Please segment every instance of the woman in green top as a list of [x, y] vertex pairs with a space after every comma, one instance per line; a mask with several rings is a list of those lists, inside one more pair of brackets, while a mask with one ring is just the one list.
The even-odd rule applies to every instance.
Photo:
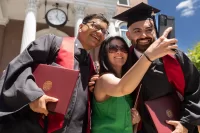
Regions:
[[114, 36], [116, 37], [111, 37], [106, 39], [102, 44], [100, 48], [99, 54], [100, 76], [95, 85], [94, 92], [94, 96], [92, 102], [92, 128], [91, 126], [92, 133], [133, 133], [133, 125], [140, 121], [140, 117], [136, 109], [130, 109], [133, 105], [131, 98], [129, 94], [133, 92], [140, 82], [145, 73], [151, 64], [151, 62], [145, 57], [147, 56], [152, 60], [159, 58], [167, 54], [174, 54], [174, 52], [169, 49], [169, 47], [175, 49], [177, 48], [177, 45], [167, 47], [165, 46], [159, 45], [160, 41], [155, 41], [145, 52], [146, 56], [143, 55], [140, 58], [136, 64], [126, 73], [128, 69], [129, 55], [129, 49], [124, 39], [118, 36]]

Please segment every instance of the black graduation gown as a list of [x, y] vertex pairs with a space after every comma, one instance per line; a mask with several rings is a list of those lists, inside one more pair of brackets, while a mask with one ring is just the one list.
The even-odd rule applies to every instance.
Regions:
[[[45, 94], [35, 83], [34, 78], [32, 72], [32, 67], [36, 64], [40, 63], [47, 64], [51, 64], [58, 65], [54, 62], [58, 51], [62, 42], [62, 38], [52, 35], [47, 35], [33, 41], [19, 56], [18, 56], [12, 60], [9, 64], [0, 81], [0, 93], [1, 91], [0, 100], [0, 133], [43, 133], [43, 129], [41, 127], [38, 122], [38, 114], [34, 112], [29, 108], [28, 104], [38, 98]], [[75, 56], [74, 67], [76, 70], [80, 70], [80, 72], [72, 98], [66, 115], [64, 125], [62, 129], [55, 132], [58, 133], [70, 133], [74, 132], [79, 133], [83, 133], [86, 131], [87, 121], [87, 98], [88, 87], [87, 89], [89, 74], [89, 59], [79, 65], [80, 50], [75, 47]]]
[[[157, 133], [157, 132], [152, 121], [150, 116], [144, 104], [144, 100], [145, 101], [158, 98], [168, 94], [175, 93], [175, 88], [168, 81], [168, 79], [165, 72], [163, 64], [162, 59], [156, 59], [152, 64], [145, 75], [141, 82], [142, 86], [140, 94], [140, 100], [138, 106], [139, 112], [141, 116], [142, 120], [142, 133]], [[181, 122], [191, 133], [194, 132], [195, 125], [200, 125], [200, 103], [199, 105], [200, 97], [200, 76], [197, 70], [185, 54], [180, 51], [178, 51], [179, 56], [176, 55], [180, 63], [184, 73], [186, 85], [185, 89], [184, 100], [181, 105]], [[138, 59], [134, 52], [131, 53], [132, 59], [132, 64], [134, 64]], [[138, 91], [134, 91], [136, 92], [133, 92], [133, 96], [135, 97]]]

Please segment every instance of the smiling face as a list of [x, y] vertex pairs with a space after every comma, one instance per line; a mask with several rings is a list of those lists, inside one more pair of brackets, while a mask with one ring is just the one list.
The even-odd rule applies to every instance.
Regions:
[[122, 66], [126, 63], [128, 55], [128, 52], [126, 48], [125, 49], [125, 45], [121, 40], [115, 39], [111, 41], [108, 47], [108, 59], [112, 67], [116, 70], [122, 69]]
[[134, 44], [134, 48], [141, 52], [143, 52], [155, 41], [156, 35], [155, 29], [153, 23], [153, 21], [148, 19], [146, 20], [140, 21], [133, 23], [131, 26], [130, 25], [126, 34], [129, 39], [129, 41], [130, 39], [133, 46]]
[[78, 38], [82, 45], [83, 45], [84, 49], [88, 50], [98, 47], [102, 42], [105, 38], [105, 34], [104, 31], [107, 31], [108, 27], [107, 23], [102, 21], [102, 20], [94, 18], [95, 19], [92, 19], [85, 24], [80, 24], [79, 29]]

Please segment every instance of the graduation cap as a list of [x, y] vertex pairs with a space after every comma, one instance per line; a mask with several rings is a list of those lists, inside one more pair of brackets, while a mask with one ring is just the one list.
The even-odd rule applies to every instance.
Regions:
[[153, 7], [142, 2], [142, 3], [139, 4], [123, 12], [122, 13], [115, 16], [112, 18], [127, 22], [127, 27], [128, 27], [135, 22], [145, 20], [148, 18], [152, 18], [155, 22], [155, 13], [161, 12], [160, 11], [160, 10]]

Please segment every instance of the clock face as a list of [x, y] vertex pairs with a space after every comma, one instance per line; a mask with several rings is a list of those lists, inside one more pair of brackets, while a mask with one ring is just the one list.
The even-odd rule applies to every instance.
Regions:
[[46, 15], [45, 18], [48, 24], [54, 27], [61, 26], [65, 25], [67, 21], [67, 16], [63, 10], [56, 8], [49, 10]]

